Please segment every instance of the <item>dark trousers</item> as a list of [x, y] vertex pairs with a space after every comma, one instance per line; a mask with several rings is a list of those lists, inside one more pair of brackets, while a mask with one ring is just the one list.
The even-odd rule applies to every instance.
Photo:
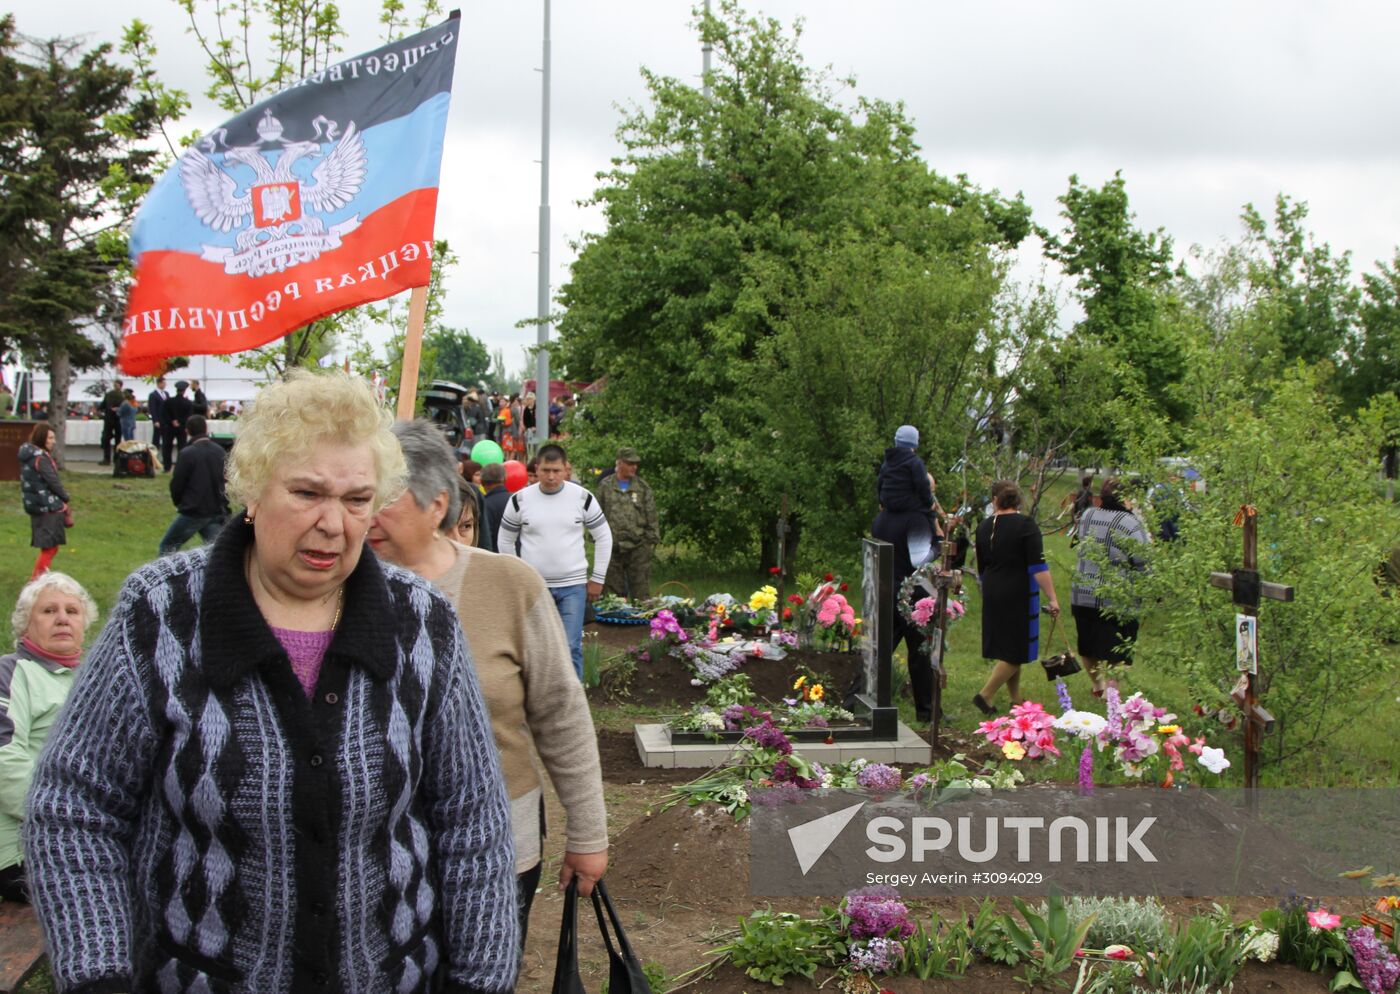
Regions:
[[162, 460], [165, 472], [170, 472], [173, 466], [172, 449], [176, 452], [182, 451], [186, 443], [186, 434], [183, 425], [177, 428], [167, 424], [162, 429]]
[[102, 457], [104, 463], [110, 463], [114, 444], [121, 440], [120, 422], [118, 416], [104, 416], [103, 428], [101, 437]]
[[902, 640], [906, 648], [911, 689], [917, 716], [931, 715], [932, 709], [934, 676], [929, 655], [925, 651], [925, 640], [915, 627], [897, 615], [894, 630], [893, 646], [898, 646]]
[[520, 936], [520, 947], [523, 953], [527, 936], [530, 912], [533, 900], [541, 878], [542, 862], [529, 869], [517, 875], [518, 917]]
[[177, 512], [160, 543], [157, 555], [163, 556], [179, 551], [184, 544], [198, 532], [205, 544], [212, 544], [217, 537], [226, 520], [224, 515], [205, 517], [192, 516]]

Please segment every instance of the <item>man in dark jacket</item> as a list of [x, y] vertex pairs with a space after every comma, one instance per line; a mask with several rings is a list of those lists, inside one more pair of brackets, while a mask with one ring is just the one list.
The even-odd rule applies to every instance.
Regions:
[[206, 396], [204, 392], [201, 388], [199, 379], [191, 382], [192, 404], [192, 413], [201, 415], [207, 419], [209, 411], [209, 404]]
[[[918, 429], [911, 425], [901, 425], [895, 434], [894, 447], [887, 449], [877, 477], [877, 490], [880, 509], [872, 525], [872, 536], [894, 545], [894, 585], [897, 590], [907, 577], [936, 553], [936, 543], [940, 538], [933, 510], [934, 503], [931, 483], [925, 465], [915, 452], [919, 439]], [[894, 644], [905, 643], [917, 721], [924, 724], [931, 719], [934, 676], [928, 655], [923, 652], [923, 638], [912, 624], [897, 613], [893, 625]]]
[[151, 444], [157, 451], [161, 450], [164, 433], [165, 408], [168, 398], [164, 376], [157, 376], [154, 389], [149, 393], [147, 401], [147, 410], [152, 426], [152, 437]]
[[173, 467], [172, 448], [182, 453], [187, 443], [187, 423], [193, 412], [193, 402], [184, 394], [189, 386], [187, 381], [181, 380], [176, 383], [176, 395], [167, 399], [164, 409], [165, 420], [163, 425], [162, 456], [165, 472], [170, 473]]
[[483, 502], [483, 521], [481, 526], [484, 530], [483, 534], [492, 551], [500, 551], [497, 547], [496, 541], [500, 526], [510, 494], [505, 485], [506, 472], [503, 464], [493, 463], [482, 468], [481, 475], [482, 486], [485, 491]]
[[182, 452], [170, 482], [170, 493], [177, 512], [159, 546], [159, 556], [176, 552], [197, 532], [207, 545], [213, 542], [227, 518], [228, 510], [225, 488], [225, 454], [222, 447], [207, 436], [207, 420], [202, 415], [190, 415], [186, 424], [191, 440]]
[[100, 405], [103, 422], [101, 441], [103, 455], [100, 465], [106, 466], [111, 464], [113, 447], [121, 438], [119, 411], [124, 399], [123, 380], [114, 380], [112, 389], [106, 392]]

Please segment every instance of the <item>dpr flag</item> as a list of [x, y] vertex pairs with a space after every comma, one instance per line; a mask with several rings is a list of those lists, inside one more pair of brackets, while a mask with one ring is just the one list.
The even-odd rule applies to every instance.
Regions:
[[327, 68], [246, 110], [196, 142], [154, 185], [136, 216], [130, 243], [136, 278], [129, 297], [117, 361], [130, 376], [161, 372], [165, 358], [193, 354], [225, 354], [258, 347], [324, 316], [429, 283], [437, 189], [457, 44], [458, 22], [456, 16], [440, 26]]

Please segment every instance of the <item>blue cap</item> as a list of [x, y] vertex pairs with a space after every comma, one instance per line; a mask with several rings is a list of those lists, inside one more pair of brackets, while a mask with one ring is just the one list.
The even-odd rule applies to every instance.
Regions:
[[914, 426], [905, 424], [899, 427], [895, 434], [894, 443], [896, 447], [900, 447], [912, 449], [917, 447], [919, 440], [919, 432]]

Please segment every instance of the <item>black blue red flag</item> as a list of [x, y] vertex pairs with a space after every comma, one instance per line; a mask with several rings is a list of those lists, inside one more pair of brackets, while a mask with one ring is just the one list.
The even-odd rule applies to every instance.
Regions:
[[132, 375], [152, 375], [169, 357], [193, 354], [228, 354], [260, 346], [324, 316], [429, 282], [439, 174], [457, 45], [458, 21], [455, 17], [443, 25], [326, 68], [239, 114], [192, 145], [152, 188], [137, 214], [130, 243], [136, 278], [129, 297], [119, 355], [121, 369]]

